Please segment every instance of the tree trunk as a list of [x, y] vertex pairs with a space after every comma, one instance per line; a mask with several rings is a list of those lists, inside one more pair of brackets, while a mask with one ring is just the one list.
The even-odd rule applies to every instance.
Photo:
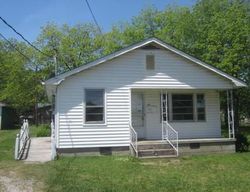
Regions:
[[34, 109], [34, 117], [35, 125], [38, 126], [38, 105], [37, 100], [36, 98]]

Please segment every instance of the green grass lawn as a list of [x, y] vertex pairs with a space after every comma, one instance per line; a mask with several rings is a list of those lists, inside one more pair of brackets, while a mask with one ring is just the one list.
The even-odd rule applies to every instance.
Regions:
[[22, 181], [30, 181], [34, 191], [49, 191], [53, 192], [64, 191], [118, 191], [129, 191], [133, 192], [144, 191], [198, 191], [250, 191], [250, 153], [241, 153], [222, 155], [213, 155], [185, 157], [174, 159], [138, 160], [131, 157], [108, 156], [94, 157], [64, 157], [52, 162], [44, 164], [24, 164], [23, 162], [13, 160], [13, 153], [16, 130], [0, 131], [0, 191], [4, 187], [1, 181], [1, 176], [14, 177]]

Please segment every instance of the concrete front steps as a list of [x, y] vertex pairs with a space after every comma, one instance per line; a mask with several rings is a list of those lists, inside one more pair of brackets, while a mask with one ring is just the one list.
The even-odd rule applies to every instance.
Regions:
[[170, 146], [166, 141], [139, 141], [138, 144], [138, 157], [141, 158], [163, 158], [176, 157], [176, 151], [172, 148], [171, 144]]

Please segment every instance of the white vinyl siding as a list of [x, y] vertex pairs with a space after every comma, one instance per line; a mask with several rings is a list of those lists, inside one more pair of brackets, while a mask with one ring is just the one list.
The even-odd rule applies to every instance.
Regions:
[[[210, 71], [191, 62], [169, 51], [161, 50], [144, 50], [138, 49], [100, 65], [81, 72], [65, 79], [58, 87], [57, 92], [57, 115], [58, 121], [56, 126], [58, 127], [58, 148], [100, 147], [109, 146], [129, 146], [130, 133], [128, 123], [131, 119], [130, 115], [131, 111], [130, 102], [131, 98], [130, 93], [131, 89], [153, 89], [190, 90], [202, 89], [206, 90], [217, 89], [225, 89], [232, 88], [232, 83]], [[205, 96], [208, 101], [206, 104], [206, 122], [201, 122], [181, 124], [174, 124], [179, 131], [184, 131], [183, 137], [219, 136], [218, 128], [220, 123], [218, 120], [219, 112], [218, 108], [219, 104], [219, 98], [211, 93]], [[84, 89], [89, 88], [101, 88], [105, 89], [106, 93], [105, 116], [106, 120], [104, 125], [90, 125], [84, 124]], [[155, 70], [145, 70], [146, 55], [154, 53], [155, 60]], [[160, 122], [160, 118], [156, 121]]]
[[[69, 107], [67, 111], [63, 110], [64, 108], [59, 107], [61, 112], [60, 115], [59, 145], [60, 148], [70, 148], [93, 147], [124, 146], [128, 146], [129, 136], [129, 131], [128, 127], [130, 106], [128, 105], [129, 97], [129, 89], [123, 90], [125, 89], [111, 91], [106, 88], [106, 105], [105, 109], [106, 115], [106, 119], [105, 124], [84, 124], [84, 118], [85, 114], [84, 113], [83, 95], [83, 91], [78, 92], [79, 97], [75, 97], [76, 101], [80, 104], [74, 103], [81, 108], [78, 112], [78, 107]], [[60, 99], [63, 97], [58, 88], [58, 95], [60, 95]], [[65, 98], [67, 101], [67, 96]]]
[[206, 120], [204, 121], [192, 122], [184, 122], [186, 123], [178, 122], [170, 122], [170, 123], [179, 133], [180, 138], [210, 138], [219, 137], [221, 136], [221, 132], [220, 125], [221, 127], [220, 120], [220, 106], [219, 93], [215, 91], [207, 91], [205, 94], [205, 105]]

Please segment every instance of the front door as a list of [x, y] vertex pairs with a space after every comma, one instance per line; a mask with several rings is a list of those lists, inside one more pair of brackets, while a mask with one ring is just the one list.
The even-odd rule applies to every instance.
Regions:
[[162, 133], [161, 118], [160, 95], [160, 91], [158, 90], [148, 90], [144, 92], [145, 108], [145, 123], [146, 135], [146, 139], [150, 140], [154, 139], [158, 139], [157, 140], [162, 138]]
[[141, 93], [132, 93], [132, 125], [136, 132], [137, 132], [138, 136], [138, 138], [145, 138], [144, 117], [144, 101], [143, 94]]

